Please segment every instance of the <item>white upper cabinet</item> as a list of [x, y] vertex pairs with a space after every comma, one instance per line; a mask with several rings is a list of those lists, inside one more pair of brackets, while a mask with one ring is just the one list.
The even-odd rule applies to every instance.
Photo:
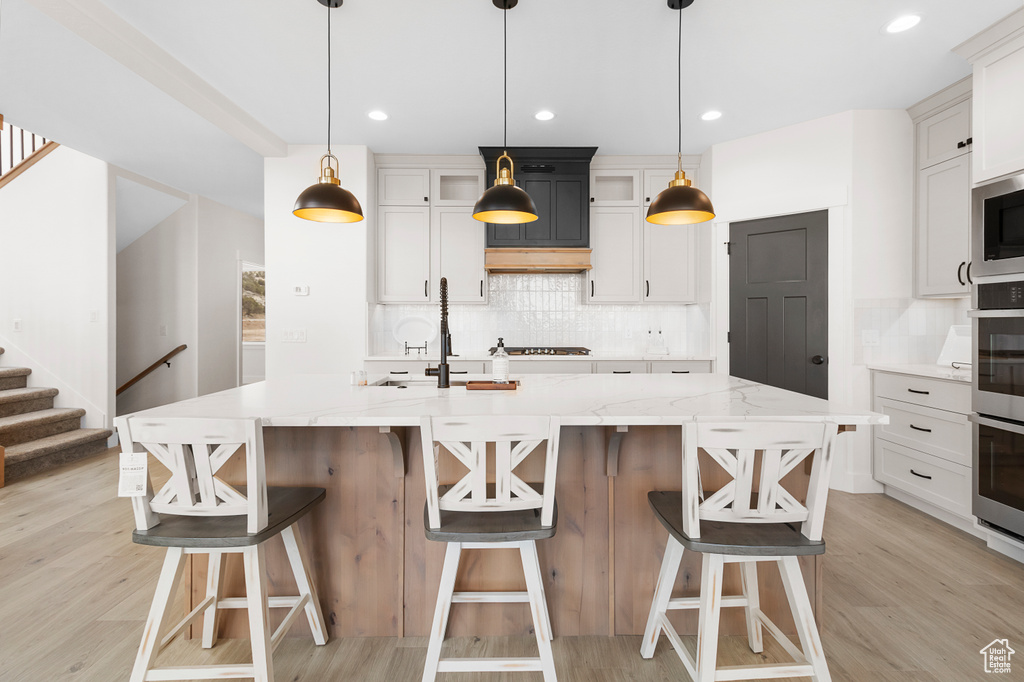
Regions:
[[644, 221], [644, 278], [642, 294], [644, 302], [673, 303], [692, 303], [696, 301], [696, 232], [694, 227], [689, 225], [658, 225]]
[[918, 223], [916, 257], [917, 296], [964, 296], [970, 293], [968, 277], [971, 178], [971, 155], [962, 155], [918, 171], [917, 216]]
[[426, 302], [430, 300], [429, 284], [430, 276], [430, 211], [429, 207], [397, 206], [380, 206], [378, 210], [377, 239], [378, 262], [377, 269], [377, 290], [379, 302]]
[[642, 262], [642, 249], [641, 245], [642, 225], [641, 208], [628, 208], [602, 207], [592, 209], [590, 215], [591, 265], [585, 290], [586, 301], [595, 303], [638, 302], [642, 299], [640, 293]]
[[402, 169], [382, 168], [378, 170], [377, 183], [377, 200], [378, 206], [428, 206], [430, 202], [430, 171], [426, 169]]
[[484, 190], [484, 171], [480, 169], [443, 169], [431, 171], [431, 183], [430, 202], [432, 206], [474, 206]]
[[431, 301], [439, 301], [440, 278], [445, 277], [448, 283], [449, 301], [456, 303], [485, 303], [487, 299], [487, 277], [484, 268], [484, 256], [486, 225], [472, 218], [472, 206], [444, 206], [431, 209], [431, 255], [433, 263], [430, 295]]
[[640, 172], [635, 170], [591, 170], [590, 177], [590, 205], [596, 207], [628, 207], [637, 206], [639, 202], [640, 186]]
[[[675, 178], [675, 170], [657, 169], [643, 171], [643, 204], [646, 208], [661, 192], [669, 187], [669, 183]], [[687, 170], [688, 175], [688, 179], [695, 180], [694, 175], [690, 170]]]
[[1019, 9], [956, 48], [955, 52], [969, 61], [973, 67], [973, 125], [974, 137], [973, 182], [982, 184], [999, 177], [1024, 170], [1024, 43], [1024, 9]]
[[965, 100], [927, 118], [917, 124], [917, 143], [918, 169], [923, 169], [967, 153], [970, 149], [971, 139], [971, 100]]

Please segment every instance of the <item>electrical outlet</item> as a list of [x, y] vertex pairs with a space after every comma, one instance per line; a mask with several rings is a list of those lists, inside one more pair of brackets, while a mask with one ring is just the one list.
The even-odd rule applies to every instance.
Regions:
[[876, 329], [866, 329], [862, 331], [862, 346], [880, 346], [880, 332]]
[[625, 339], [631, 339], [633, 338], [633, 334], [632, 329], [627, 327], [624, 333]]
[[167, 325], [160, 325], [158, 330], [159, 336], [164, 337], [168, 336], [168, 329]]
[[95, 323], [99, 321], [99, 314], [97, 310], [92, 310], [89, 314], [89, 319], [90, 323]]
[[14, 332], [22, 332], [22, 321], [19, 317], [18, 319], [12, 319], [13, 329]]
[[303, 327], [302, 329], [287, 329], [283, 331], [283, 342], [296, 343], [306, 343], [306, 331]]

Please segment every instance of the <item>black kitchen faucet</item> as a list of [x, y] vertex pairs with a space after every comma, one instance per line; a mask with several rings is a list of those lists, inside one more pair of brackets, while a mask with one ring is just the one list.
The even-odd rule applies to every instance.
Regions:
[[438, 388], [450, 388], [450, 369], [447, 358], [451, 355], [451, 337], [448, 325], [448, 287], [446, 278], [442, 277], [440, 281], [441, 317], [440, 333], [441, 337], [441, 347], [440, 362], [437, 368], [428, 367], [425, 371], [426, 376], [438, 376]]

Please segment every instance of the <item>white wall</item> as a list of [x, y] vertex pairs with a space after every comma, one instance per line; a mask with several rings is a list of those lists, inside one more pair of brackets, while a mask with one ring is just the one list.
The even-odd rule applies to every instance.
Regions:
[[117, 379], [119, 386], [182, 342], [189, 348], [171, 360], [171, 368], [162, 367], [122, 394], [117, 401], [118, 415], [237, 386], [240, 358], [240, 259], [260, 263], [264, 257], [262, 220], [202, 197], [192, 195], [187, 204], [123, 250], [118, 256], [117, 293], [118, 321]]
[[201, 196], [198, 200], [198, 342], [199, 346], [198, 391], [200, 395], [239, 386], [240, 348], [240, 293], [241, 261], [264, 263], [264, 232], [262, 220], [223, 205]]
[[[856, 408], [870, 408], [866, 366], [854, 364], [854, 302], [857, 297], [895, 297], [912, 295], [913, 128], [908, 115], [901, 111], [850, 111], [714, 146], [711, 156], [712, 199], [719, 213], [715, 227], [715, 262], [717, 268], [713, 340], [720, 368], [728, 372], [728, 258], [720, 244], [728, 240], [728, 222], [822, 209], [829, 210], [829, 399]], [[840, 450], [833, 476], [833, 487], [854, 491], [880, 491], [871, 474], [869, 429], [861, 429]]]
[[197, 267], [198, 232], [197, 202], [191, 201], [133, 242], [117, 255], [117, 382], [120, 386], [175, 347], [185, 343], [189, 348], [172, 359], [170, 368], [163, 366], [117, 397], [117, 414], [123, 414], [192, 397], [198, 395], [197, 368], [198, 364]]
[[[115, 315], [111, 302], [114, 251], [110, 183], [107, 164], [66, 147], [58, 148], [0, 191], [0, 345], [8, 351], [0, 359], [0, 366], [24, 366], [33, 369], [28, 385], [59, 388], [56, 406], [79, 407], [88, 410], [82, 424], [90, 428], [109, 427], [113, 413], [113, 372], [112, 355]], [[22, 332], [13, 332], [13, 319], [22, 320]]]
[[[265, 219], [267, 283], [267, 379], [293, 374], [334, 373], [343, 375], [347, 383], [349, 371], [361, 369], [367, 346], [367, 290], [369, 279], [368, 236], [372, 236], [375, 217], [375, 198], [371, 192], [376, 181], [372, 152], [364, 146], [334, 146], [333, 151], [340, 159], [340, 179], [343, 187], [353, 192], [362, 205], [365, 218], [363, 222], [348, 224], [315, 223], [297, 218], [291, 213], [296, 197], [319, 177], [319, 160], [325, 149], [321, 146], [290, 146], [287, 157], [265, 159]], [[306, 343], [283, 342], [285, 330], [305, 330]], [[293, 296], [293, 286], [309, 285], [309, 296]]]

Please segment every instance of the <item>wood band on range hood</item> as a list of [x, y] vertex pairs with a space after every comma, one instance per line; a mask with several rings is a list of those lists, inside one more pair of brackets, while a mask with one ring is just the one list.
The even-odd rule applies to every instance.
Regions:
[[485, 253], [485, 269], [488, 273], [497, 274], [501, 273], [512, 274], [541, 273], [579, 273], [592, 269], [590, 262], [592, 249], [588, 248], [486, 248]]

